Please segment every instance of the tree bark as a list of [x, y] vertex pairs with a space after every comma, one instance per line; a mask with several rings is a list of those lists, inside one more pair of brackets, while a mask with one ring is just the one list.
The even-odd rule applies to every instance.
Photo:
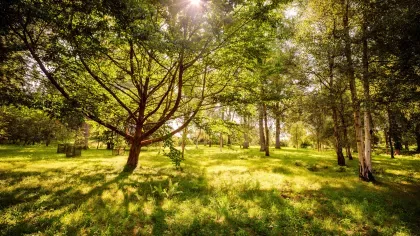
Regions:
[[389, 137], [389, 142], [388, 140], [390, 147], [390, 153], [391, 159], [392, 159], [396, 158], [394, 156], [394, 151], [392, 143], [392, 138], [390, 134]]
[[364, 7], [362, 29], [362, 33], [363, 37], [362, 44], [362, 73], [364, 96], [365, 101], [364, 118], [365, 138], [364, 143], [364, 154], [365, 168], [361, 170], [364, 178], [368, 177], [369, 180], [374, 180], [372, 173], [371, 155], [372, 145], [372, 135], [373, 131], [371, 128], [372, 119], [371, 116], [370, 104], [371, 100], [370, 96], [369, 79], [370, 81], [369, 68], [368, 50], [367, 25], [367, 9], [368, 5], [366, 0], [364, 0]]
[[88, 149], [89, 147], [88, 142], [89, 144], [90, 129], [89, 124], [85, 122], [83, 124], [84, 143], [83, 149]]
[[264, 118], [265, 134], [265, 156], [270, 156], [269, 149], [269, 134], [267, 113], [267, 109], [265, 103], [263, 103], [263, 112]]
[[345, 112], [343, 98], [340, 94], [340, 110], [339, 115], [343, 132], [343, 136], [344, 140], [343, 140], [345, 148], [346, 153], [346, 157], [350, 160], [354, 160], [353, 159], [351, 152], [351, 146], [349, 141], [348, 134], [347, 126], [344, 114]]
[[201, 129], [200, 127], [198, 135], [196, 139], [196, 149], [198, 149], [198, 144], [201, 133], [202, 130]]
[[[220, 141], [220, 151], [222, 151], [223, 145], [223, 134], [224, 133], [220, 132], [219, 143]], [[222, 109], [221, 118], [223, 122], [224, 120], [224, 112]]]
[[223, 135], [221, 131], [219, 138], [220, 151], [222, 151], [223, 145]]
[[186, 144], [187, 133], [187, 129], [186, 127], [183, 131], [182, 136], [181, 150], [181, 154], [183, 158], [184, 156]]
[[346, 153], [346, 155], [349, 160], [353, 160], [353, 156], [352, 158], [350, 143], [348, 137], [347, 127], [344, 126], [343, 129], [344, 142]]
[[393, 130], [393, 118], [389, 107], [389, 105], [387, 109], [388, 119], [389, 126], [388, 137], [388, 141], [390, 148], [390, 153], [391, 159], [394, 159], [394, 150], [392, 142]]
[[420, 123], [416, 125], [415, 133], [416, 139], [417, 147], [416, 151], [419, 152], [420, 152]]
[[337, 162], [339, 166], [345, 166], [345, 159], [342, 150], [343, 147], [341, 137], [337, 111], [337, 108], [333, 101], [332, 109], [334, 128], [334, 135], [336, 143], [335, 144], [335, 149], [337, 157]]
[[275, 142], [275, 148], [277, 149], [281, 149], [280, 140], [280, 116], [278, 115], [276, 115], [275, 126], [275, 135], [276, 133]]
[[130, 149], [129, 154], [126, 165], [124, 169], [125, 172], [132, 172], [136, 168], [138, 164], [139, 156], [141, 149], [141, 142], [142, 126], [137, 125], [135, 133], [133, 138], [131, 142], [131, 145]]
[[248, 133], [249, 129], [249, 124], [248, 126], [249, 119], [248, 121], [246, 116], [243, 118], [244, 122], [244, 138], [243, 147], [244, 149], [248, 149], [249, 147], [249, 135]]
[[351, 96], [353, 111], [354, 125], [355, 129], [357, 146], [359, 162], [359, 176], [361, 180], [368, 181], [373, 181], [373, 176], [366, 164], [365, 157], [364, 146], [362, 138], [363, 138], [363, 130], [361, 122], [360, 111], [360, 105], [357, 94], [355, 77], [354, 72], [354, 68], [352, 58], [351, 40], [349, 30], [349, 24], [348, 20], [349, 10], [349, 4], [346, 0], [342, 0], [343, 14], [344, 40], [344, 51], [346, 59], [347, 65], [346, 71], [347, 77], [349, 81], [350, 86]]
[[264, 119], [263, 106], [261, 103], [259, 106], [259, 127], [260, 145], [260, 150], [261, 152], [265, 151], [266, 148], [265, 145], [266, 144], [264, 132]]

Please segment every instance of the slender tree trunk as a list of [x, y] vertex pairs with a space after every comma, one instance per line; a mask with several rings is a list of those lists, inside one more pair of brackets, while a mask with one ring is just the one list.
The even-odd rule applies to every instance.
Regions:
[[416, 151], [419, 152], [420, 152], [420, 124], [417, 124], [416, 127], [415, 132], [417, 147]]
[[393, 129], [393, 119], [390, 108], [389, 109], [389, 105], [387, 109], [388, 119], [389, 126], [388, 137], [388, 141], [390, 148], [390, 153], [391, 159], [394, 159], [394, 148], [392, 142], [392, 138], [394, 130]]
[[265, 142], [264, 129], [264, 119], [263, 106], [261, 103], [259, 106], [259, 127], [260, 145], [260, 150], [261, 152], [265, 151], [266, 147], [265, 146], [266, 140]]
[[88, 149], [89, 147], [89, 140], [90, 132], [90, 128], [88, 123], [84, 122], [83, 127], [84, 140], [84, 144], [83, 149]]
[[345, 45], [344, 50], [347, 63], [346, 71], [350, 86], [351, 95], [353, 111], [354, 125], [355, 129], [357, 146], [359, 162], [359, 176], [361, 180], [368, 181], [372, 181], [373, 177], [368, 168], [366, 164], [363, 140], [363, 130], [361, 122], [360, 111], [360, 105], [357, 94], [355, 77], [354, 72], [354, 68], [352, 59], [351, 40], [349, 30], [348, 16], [349, 14], [349, 4], [346, 0], [342, 0], [343, 14], [344, 40]]
[[265, 134], [265, 156], [270, 156], [269, 149], [269, 134], [267, 113], [267, 109], [265, 103], [263, 103], [263, 112], [264, 118]]
[[50, 143], [51, 140], [50, 137], [47, 137], [46, 143], [46, 147], [48, 147]]
[[278, 115], [276, 115], [275, 126], [275, 135], [276, 133], [275, 142], [275, 148], [277, 149], [281, 149], [280, 140], [280, 116]]
[[353, 156], [352, 158], [350, 143], [348, 137], [347, 127], [344, 126], [343, 129], [344, 142], [346, 153], [346, 155], [349, 160], [353, 160]]
[[364, 126], [365, 130], [364, 151], [365, 168], [360, 171], [364, 171], [363, 176], [368, 178], [368, 180], [373, 181], [374, 179], [372, 173], [371, 155], [372, 147], [372, 134], [373, 132], [371, 126], [371, 122], [372, 124], [370, 101], [371, 103], [369, 83], [370, 78], [369, 71], [368, 49], [367, 28], [367, 18], [366, 13], [368, 5], [366, 0], [364, 0], [364, 8], [362, 28], [363, 39], [362, 46], [362, 74], [364, 95], [365, 103], [364, 102], [365, 107], [364, 112]]
[[[230, 107], [228, 107], [227, 114], [228, 118], [227, 116], [227, 121], [229, 121], [229, 123], [232, 119], [232, 111]], [[227, 143], [228, 147], [230, 147], [232, 143], [231, 142], [231, 135], [229, 132], [227, 135]]]
[[200, 127], [198, 135], [196, 139], [196, 149], [198, 149], [198, 144], [201, 133], [201, 129]]
[[385, 144], [386, 144], [385, 149], [387, 155], [389, 151], [388, 149], [389, 149], [388, 134], [387, 130], [385, 128], [384, 130]]
[[244, 149], [248, 149], [249, 147], [249, 135], [246, 133], [244, 133], [244, 140], [243, 147]]
[[223, 145], [223, 135], [224, 134], [220, 133], [219, 140], [220, 151], [222, 151]]
[[183, 158], [184, 156], [186, 144], [187, 134], [187, 129], [186, 127], [183, 131], [182, 136], [181, 150], [181, 154]]
[[341, 137], [337, 111], [337, 108], [335, 104], [332, 105], [332, 109], [334, 128], [334, 136], [336, 141], [335, 146], [336, 153], [337, 157], [337, 161], [339, 166], [345, 166], [345, 159], [342, 150], [342, 146], [343, 148]]
[[321, 150], [320, 149], [321, 147], [319, 138], [317, 135], [317, 151], [320, 152]]
[[393, 136], [389, 135], [389, 142], [388, 140], [390, 147], [390, 153], [391, 159], [392, 159], [396, 158], [394, 156], [394, 151], [392, 143], [392, 137]]
[[[221, 131], [220, 133], [219, 141], [220, 145], [220, 151], [222, 151], [223, 145], [223, 134]], [[221, 118], [223, 122], [224, 120], [224, 112], [222, 109], [222, 111]]]
[[353, 159], [351, 152], [351, 146], [349, 141], [348, 134], [347, 126], [344, 114], [345, 112], [343, 98], [340, 94], [340, 110], [339, 115], [343, 132], [344, 144], [346, 153], [346, 157], [350, 160], [354, 160]]
[[249, 127], [248, 123], [249, 121], [245, 115], [243, 118], [244, 137], [243, 148], [244, 149], [248, 149], [249, 147], [249, 137], [248, 130], [249, 132]]

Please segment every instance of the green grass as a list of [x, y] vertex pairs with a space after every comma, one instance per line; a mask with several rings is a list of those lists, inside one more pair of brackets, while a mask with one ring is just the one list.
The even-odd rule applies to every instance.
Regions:
[[222, 152], [217, 148], [201, 147], [188, 149], [182, 171], [175, 171], [169, 159], [151, 147], [140, 154], [140, 167], [131, 174], [121, 172], [126, 160], [125, 156], [112, 156], [110, 150], [85, 150], [80, 158], [65, 158], [63, 154], [55, 154], [55, 148], [0, 146], [0, 235], [151, 235], [353, 235], [415, 235], [420, 233], [420, 156], [398, 156], [393, 161], [384, 155], [375, 155], [373, 164], [378, 184], [366, 183], [358, 180], [357, 161], [347, 161], [348, 167], [338, 169], [333, 153], [291, 149], [273, 150], [271, 157], [266, 158], [255, 147], [245, 151], [238, 148], [226, 149]]

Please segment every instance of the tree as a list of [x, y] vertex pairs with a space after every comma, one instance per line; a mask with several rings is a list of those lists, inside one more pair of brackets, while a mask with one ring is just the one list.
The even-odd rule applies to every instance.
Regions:
[[[197, 6], [186, 2], [182, 4], [149, 2], [111, 1], [77, 1], [58, 5], [48, 1], [37, 1], [33, 2], [4, 2], [1, 7], [7, 23], [5, 28], [8, 37], [15, 42], [21, 44], [26, 51], [56, 90], [88, 118], [95, 121], [127, 139], [131, 144], [126, 170], [132, 170], [137, 166], [139, 154], [142, 146], [161, 141], [184, 129], [198, 112], [205, 99], [213, 96], [223, 90], [223, 82], [210, 75], [218, 66], [216, 61], [210, 61], [209, 57], [215, 55], [231, 41], [237, 31], [253, 18], [263, 6], [240, 8], [235, 2], [219, 7], [216, 2], [203, 2]], [[187, 117], [183, 124], [166, 134], [157, 131], [169, 126], [170, 120], [179, 117]], [[113, 123], [111, 117], [119, 117], [120, 124]], [[188, 104], [189, 108], [179, 113]], [[111, 116], [108, 111], [113, 111]]]

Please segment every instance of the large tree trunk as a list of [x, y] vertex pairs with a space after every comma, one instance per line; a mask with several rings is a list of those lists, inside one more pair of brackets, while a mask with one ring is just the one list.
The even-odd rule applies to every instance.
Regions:
[[281, 149], [280, 140], [280, 116], [278, 115], [276, 115], [275, 126], [275, 148], [277, 149]]
[[129, 153], [126, 165], [124, 169], [125, 172], [130, 172], [134, 171], [138, 164], [139, 156], [141, 149], [141, 138], [142, 130], [143, 126], [137, 125], [134, 133], [134, 137], [130, 140], [131, 144]]
[[335, 149], [337, 157], [338, 165], [341, 166], [345, 166], [345, 159], [342, 150], [343, 147], [341, 137], [337, 111], [337, 108], [335, 104], [332, 105], [332, 109], [334, 128], [334, 135], [336, 143], [335, 144]]
[[363, 130], [361, 122], [360, 111], [360, 105], [357, 94], [355, 77], [354, 72], [354, 68], [352, 59], [351, 40], [349, 30], [349, 24], [348, 20], [349, 10], [349, 4], [346, 0], [342, 0], [343, 14], [344, 40], [345, 45], [344, 49], [347, 65], [346, 72], [348, 80], [349, 80], [351, 95], [353, 111], [354, 125], [355, 130], [359, 162], [359, 178], [365, 181], [370, 181], [374, 180], [371, 172], [366, 164], [365, 157], [364, 147], [362, 137], [363, 139]]
[[134, 144], [136, 143], [132, 143], [130, 149], [128, 159], [124, 171], [128, 172], [132, 171], [136, 168], [138, 164], [139, 156], [141, 149], [141, 145], [140, 143]]
[[141, 131], [139, 132], [136, 131], [135, 137], [133, 139], [131, 143], [131, 145], [128, 158], [124, 171], [128, 172], [132, 172], [137, 166], [138, 164], [139, 156], [141, 149], [141, 144], [140, 135]]
[[265, 143], [264, 126], [264, 119], [263, 106], [261, 103], [259, 106], [259, 127], [260, 145], [260, 150], [261, 152], [265, 151], [266, 147], [265, 146], [266, 141]]
[[270, 156], [269, 151], [269, 133], [268, 124], [267, 111], [265, 103], [263, 105], [264, 124], [265, 128], [265, 156]]

